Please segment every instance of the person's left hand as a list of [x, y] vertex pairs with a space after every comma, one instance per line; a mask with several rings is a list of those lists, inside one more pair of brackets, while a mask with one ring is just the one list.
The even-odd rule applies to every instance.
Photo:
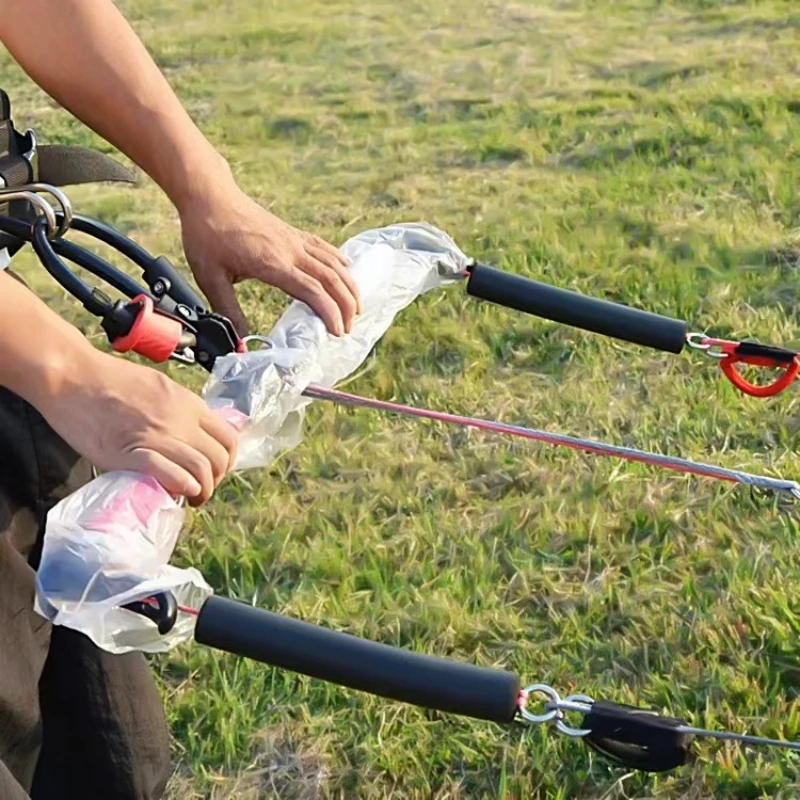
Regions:
[[234, 284], [247, 279], [257, 279], [282, 290], [292, 297], [306, 303], [321, 317], [329, 331], [338, 336], [351, 331], [355, 316], [362, 311], [358, 288], [346, 268], [350, 262], [337, 248], [317, 236], [294, 228], [263, 208], [236, 188], [213, 197], [201, 196], [184, 205], [180, 211], [184, 252], [201, 291], [206, 295], [214, 310], [230, 319], [241, 337], [247, 333], [248, 325], [235, 293]]

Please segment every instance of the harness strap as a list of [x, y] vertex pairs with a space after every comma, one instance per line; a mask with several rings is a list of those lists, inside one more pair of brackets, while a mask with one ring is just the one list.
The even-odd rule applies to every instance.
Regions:
[[54, 145], [42, 145], [37, 148], [38, 162], [38, 172], [37, 181], [58, 187], [99, 182], [113, 182], [136, 183], [136, 177], [125, 167], [105, 154], [85, 147], [53, 144]]
[[[105, 154], [85, 147], [59, 144], [39, 145], [33, 132], [29, 130], [22, 134], [14, 128], [8, 94], [0, 88], [0, 188], [17, 188], [33, 183], [46, 183], [56, 187], [103, 182], [136, 183], [136, 178], [127, 168]], [[0, 215], [33, 222], [34, 212], [30, 204], [24, 201], [0, 202]], [[0, 250], [7, 249], [11, 257], [24, 245], [22, 241], [3, 231], [0, 235]]]

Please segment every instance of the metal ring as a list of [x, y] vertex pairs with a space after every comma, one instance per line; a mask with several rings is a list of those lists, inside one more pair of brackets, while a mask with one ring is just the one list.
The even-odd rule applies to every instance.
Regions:
[[242, 341], [246, 346], [250, 341], [255, 341], [265, 345], [267, 349], [271, 348], [273, 346], [271, 340], [267, 336], [256, 334], [243, 337]]
[[524, 689], [526, 696], [528, 696], [532, 693], [538, 693], [546, 695], [556, 707], [543, 714], [537, 715], [532, 714], [525, 708], [519, 708], [520, 715], [525, 721], [531, 724], [540, 724], [550, 722], [558, 717], [561, 713], [558, 708], [558, 705], [561, 701], [559, 694], [550, 686], [543, 684], [534, 684]]
[[[64, 236], [73, 219], [73, 210], [71, 202], [66, 194], [59, 188], [43, 183], [32, 183], [17, 187], [0, 189], [0, 197], [11, 199], [27, 199], [34, 205], [48, 218], [48, 239]], [[59, 224], [50, 205], [37, 195], [37, 201], [26, 193], [37, 193], [44, 192], [52, 196], [61, 207], [63, 218]], [[25, 198], [19, 195], [24, 192]]]
[[[558, 707], [559, 711], [574, 711], [586, 714], [591, 711], [594, 699], [586, 695], [576, 694], [568, 697], [559, 702]], [[580, 728], [576, 728], [566, 725], [561, 718], [556, 721], [556, 728], [562, 733], [570, 737], [579, 738], [585, 737], [591, 733], [591, 729]]]
[[694, 332], [686, 335], [685, 340], [688, 346], [703, 352], [708, 356], [713, 358], [720, 359], [726, 358], [728, 354], [710, 349], [719, 346], [709, 343], [704, 343], [698, 339], [703, 340], [709, 338], [703, 333]]
[[54, 237], [58, 229], [58, 225], [55, 212], [52, 206], [36, 193], [19, 189], [14, 189], [0, 188], [0, 201], [5, 200], [23, 200], [30, 203], [46, 218], [48, 231], [47, 235], [49, 239]]
[[57, 229], [56, 236], [63, 236], [71, 224], [73, 217], [73, 210], [71, 202], [66, 194], [60, 189], [54, 186], [43, 183], [33, 183], [27, 185], [22, 188], [36, 192], [46, 192], [56, 199], [60, 205], [63, 213], [63, 219]]
[[686, 334], [685, 339], [687, 345], [693, 348], [704, 351], [709, 349], [710, 345], [702, 342], [702, 340], [708, 338], [705, 333], [696, 332], [693, 332]]

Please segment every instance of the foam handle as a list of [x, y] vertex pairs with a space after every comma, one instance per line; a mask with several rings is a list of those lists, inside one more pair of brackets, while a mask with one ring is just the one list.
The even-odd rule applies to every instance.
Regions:
[[515, 717], [520, 685], [519, 678], [512, 673], [429, 656], [375, 642], [289, 618], [224, 597], [210, 596], [203, 605], [196, 623], [195, 639], [198, 643], [312, 677], [390, 699], [445, 712], [501, 723], [509, 723]]
[[558, 288], [481, 264], [477, 264], [471, 269], [467, 287], [468, 294], [496, 304], [550, 320], [665, 352], [680, 353], [684, 346], [688, 327], [685, 322], [623, 305]]

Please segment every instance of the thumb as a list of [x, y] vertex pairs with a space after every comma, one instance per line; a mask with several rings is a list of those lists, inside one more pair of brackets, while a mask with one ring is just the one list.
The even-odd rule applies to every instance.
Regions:
[[209, 301], [214, 311], [227, 317], [231, 321], [240, 337], [247, 335], [249, 326], [248, 322], [242, 310], [231, 281], [220, 269], [214, 272], [202, 282], [198, 281], [198, 285]]

